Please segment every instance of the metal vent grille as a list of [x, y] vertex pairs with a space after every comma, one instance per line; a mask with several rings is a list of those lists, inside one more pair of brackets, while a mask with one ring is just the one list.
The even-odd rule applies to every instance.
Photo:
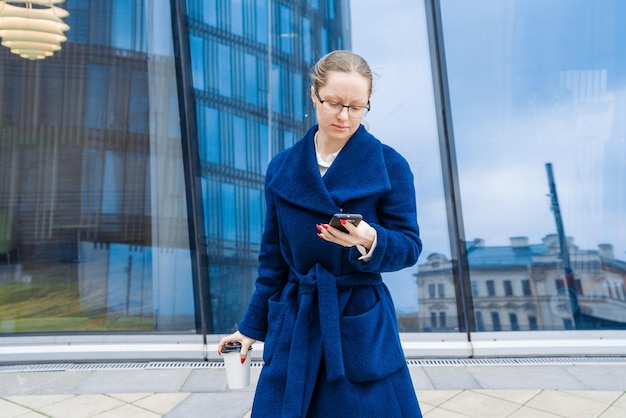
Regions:
[[541, 358], [492, 358], [470, 359], [411, 359], [406, 361], [409, 366], [423, 366], [427, 367], [434, 366], [516, 366], [541, 365], [557, 365], [561, 366], [588, 365], [626, 365], [626, 358], [618, 357], [567, 357]]
[[[130, 370], [134, 369], [139, 370], [176, 369], [215, 369], [224, 368], [224, 364], [222, 361], [202, 362], [163, 361], [161, 362], [140, 362], [118, 363], [62, 363], [40, 364], [24, 364], [4, 366], [0, 366], [0, 373], [31, 372], [72, 371], [118, 370]], [[250, 367], [257, 368], [261, 368], [264, 362], [252, 361]]]
[[[192, 369], [217, 369], [224, 368], [224, 363], [220, 361], [197, 362], [189, 361], [161, 361], [159, 362], [95, 363], [61, 363], [39, 364], [24, 364], [0, 366], [0, 373], [37, 372], [68, 371], [122, 370]], [[430, 367], [456, 367], [479, 366], [514, 366], [547, 365], [572, 366], [579, 365], [619, 365], [626, 366], [626, 357], [602, 357], [598, 358], [574, 357], [570, 358], [495, 358], [473, 359], [407, 359], [407, 366]], [[251, 367], [260, 369], [263, 365], [263, 361], [252, 361]]]

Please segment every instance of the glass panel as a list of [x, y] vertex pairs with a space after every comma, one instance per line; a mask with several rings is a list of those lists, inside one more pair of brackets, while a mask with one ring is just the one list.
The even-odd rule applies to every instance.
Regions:
[[623, 29], [626, 3], [619, 0], [594, 1], [486, 0], [467, 2], [443, 0], [441, 4], [450, 96], [471, 276], [479, 290], [474, 302], [479, 330], [511, 330], [624, 329], [626, 324], [626, 301], [624, 297], [626, 269], [626, 126], [623, 121], [626, 108], [626, 33]]
[[249, 188], [248, 191], [248, 206], [250, 223], [249, 228], [249, 239], [252, 244], [260, 244], [262, 235], [263, 226], [265, 211], [264, 209], [263, 194], [261, 190]]
[[69, 2], [60, 5], [70, 11], [68, 39], [52, 57], [32, 62], [10, 53], [8, 47], [0, 47], [0, 249], [0, 333], [56, 333], [78, 331], [195, 331], [196, 326], [179, 119], [169, 2], [161, 1]]
[[[203, 39], [207, 54], [193, 53], [194, 74], [202, 74], [202, 81], [194, 84], [198, 113], [198, 127], [202, 165], [202, 184], [209, 266], [213, 332], [222, 333], [235, 329], [253, 290], [264, 215], [264, 173], [270, 158], [278, 152], [293, 145], [313, 123], [308, 72], [313, 61], [332, 49], [353, 47], [367, 58], [376, 72], [386, 69], [377, 82], [372, 111], [366, 121], [373, 133], [405, 155], [414, 170], [421, 224], [430, 226], [424, 231], [425, 251], [417, 284], [418, 266], [384, 277], [396, 299], [401, 330], [406, 331], [428, 330], [453, 331], [459, 328], [450, 262], [443, 263], [439, 269], [431, 268], [450, 252], [448, 238], [432, 94], [429, 57], [423, 6], [407, 0], [401, 1], [395, 9], [371, 0], [366, 7], [351, 7], [348, 1], [313, 2], [305, 7], [293, 7], [273, 1], [269, 11], [266, 0], [254, 0], [254, 7], [242, 7], [243, 22], [254, 22], [257, 31], [243, 30], [245, 34], [257, 34], [245, 47], [226, 34], [222, 35], [199, 25], [190, 25], [193, 52]], [[401, 21], [404, 28], [403, 36], [381, 37], [392, 26], [397, 27]], [[415, 120], [417, 128], [407, 136], [404, 120]], [[429, 302], [426, 289], [432, 284], [437, 301]], [[278, 40], [269, 51], [265, 49], [269, 39]], [[268, 21], [272, 34], [268, 36]]]
[[[340, 10], [333, 6], [335, 19], [330, 22], [326, 3], [315, 9], [304, 3], [295, 7], [292, 3], [261, 0], [218, 2], [219, 16], [243, 22], [244, 41], [231, 35], [235, 28], [227, 28], [229, 33], [218, 31], [194, 20], [189, 26], [193, 56], [194, 86], [198, 126], [206, 239], [209, 256], [212, 332], [224, 333], [234, 329], [241, 318], [254, 288], [265, 212], [264, 177], [268, 162], [277, 153], [297, 141], [311, 126], [312, 107], [308, 74], [312, 59], [321, 56], [321, 51], [337, 48], [350, 25], [347, 8]], [[312, 31], [311, 22], [321, 22], [334, 29], [322, 39], [320, 30]], [[196, 83], [195, 73], [202, 74], [201, 81]], [[236, 6], [241, 19], [232, 10]], [[205, 47], [206, 54], [196, 53]], [[300, 48], [309, 50], [304, 54], [300, 53]], [[299, 24], [309, 22], [303, 27]]]
[[[433, 98], [432, 78], [426, 29], [424, 5], [410, 0], [396, 0], [392, 7], [382, 1], [352, 2], [352, 49], [367, 59], [376, 75], [371, 102], [372, 110], [366, 116], [365, 123], [371, 132], [384, 143], [392, 146], [406, 158], [415, 177], [418, 217], [424, 247], [418, 265], [395, 273], [385, 273], [384, 279], [392, 294], [396, 307], [400, 329], [407, 332], [424, 331], [451, 332], [458, 331], [457, 309], [450, 257], [450, 246]], [[390, 33], [389, 27], [397, 28]]]
[[195, 36], [190, 36], [190, 46], [192, 66], [193, 82], [194, 87], [198, 89], [205, 89], [205, 70], [204, 66], [205, 62], [204, 58], [205, 56], [205, 46], [204, 41], [201, 37]]
[[268, 0], [255, 0], [255, 6], [254, 21], [256, 25], [256, 37], [255, 41], [261, 44], [267, 44], [269, 38], [268, 21]]
[[[144, 2], [132, 0], [118, 0], [111, 2], [112, 8], [111, 31], [111, 45], [116, 48], [123, 49], [134, 49], [139, 51], [143, 50], [142, 45], [137, 43], [136, 34], [135, 30], [139, 27], [134, 23], [138, 22], [137, 15], [133, 14], [137, 11], [132, 5], [140, 6]], [[139, 34], [144, 33], [140, 29]], [[144, 39], [140, 35], [139, 40]], [[143, 25], [138, 26], [142, 29]]]
[[247, 148], [247, 143], [248, 135], [246, 131], [246, 122], [244, 118], [238, 117], [233, 117], [233, 144], [234, 148], [233, 152], [234, 156], [234, 166], [236, 169], [245, 170], [248, 168], [248, 161], [253, 162], [249, 155]]
[[303, 56], [303, 61], [306, 63], [313, 64], [313, 58], [311, 44], [312, 46], [313, 28], [312, 30], [311, 20], [307, 18], [302, 18], [302, 44], [301, 48]]
[[222, 234], [224, 241], [236, 242], [238, 237], [237, 230], [237, 212], [236, 214], [237, 203], [235, 186], [231, 184], [221, 184], [221, 191], [222, 207], [227, 207], [232, 210], [223, 211], [221, 220]]
[[328, 16], [329, 21], [330, 20], [334, 20], [336, 16], [335, 15], [335, 1], [333, 0], [327, 0], [327, 6], [326, 4]]
[[240, 36], [243, 35], [243, 7], [242, 0], [231, 0], [228, 2], [230, 9], [230, 15], [231, 31], [235, 34]]
[[[303, 74], [293, 74], [292, 86], [293, 94], [293, 98], [292, 115], [295, 119], [300, 121], [304, 121], [305, 113], [305, 104], [304, 94], [307, 90], [303, 81]], [[305, 84], [308, 86], [308, 83]]]
[[282, 68], [278, 65], [272, 65], [271, 76], [272, 77], [271, 84], [273, 89], [272, 94], [272, 111], [276, 113], [282, 113], [284, 100], [283, 93], [284, 86], [282, 74]]
[[295, 33], [293, 17], [293, 10], [289, 7], [282, 5], [279, 6], [280, 14], [279, 33], [280, 47], [281, 51], [287, 54], [291, 54], [293, 51], [293, 44], [295, 36]]
[[217, 25], [217, 0], [194, 0], [194, 2], [200, 2], [203, 7], [203, 20], [210, 25], [215, 26]]
[[217, 109], [210, 107], [198, 107], [197, 115], [198, 117], [198, 132], [200, 137], [205, 139], [199, 143], [200, 155], [200, 160], [213, 163], [219, 163], [221, 160], [221, 150], [219, 132], [220, 134], [219, 116], [219, 112]]
[[258, 105], [259, 85], [259, 76], [257, 64], [257, 59], [254, 55], [250, 54], [245, 54], [244, 56], [245, 64], [244, 68], [245, 86], [245, 98], [248, 103], [254, 105]]
[[232, 71], [231, 58], [231, 49], [229, 46], [219, 43], [217, 46], [217, 77], [218, 83], [217, 88], [220, 95], [228, 97], [232, 95], [232, 79], [234, 75]]
[[260, 154], [259, 159], [260, 159], [259, 174], [263, 174], [269, 162], [270, 156], [270, 152], [269, 129], [267, 124], [262, 123], [259, 124], [258, 139], [259, 150]]

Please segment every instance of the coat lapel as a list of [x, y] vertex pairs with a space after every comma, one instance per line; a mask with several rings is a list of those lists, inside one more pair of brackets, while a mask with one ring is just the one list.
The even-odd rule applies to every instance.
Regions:
[[382, 143], [367, 132], [362, 124], [339, 154], [323, 178], [324, 183], [333, 200], [341, 207], [345, 202], [364, 198], [372, 195], [381, 194], [391, 189], [390, 181], [383, 154]]
[[298, 141], [293, 147], [286, 152], [283, 163], [278, 169], [268, 186], [277, 196], [297, 206], [325, 213], [335, 213], [347, 201], [382, 193], [390, 189], [390, 182], [383, 155], [382, 144], [361, 125], [336, 158], [324, 177], [320, 175], [315, 154], [314, 135], [318, 128], [317, 126], [312, 127], [302, 140]]

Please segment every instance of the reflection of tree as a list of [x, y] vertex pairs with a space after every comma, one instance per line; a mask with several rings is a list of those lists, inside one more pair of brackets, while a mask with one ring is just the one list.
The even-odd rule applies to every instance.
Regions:
[[[626, 327], [626, 261], [615, 259], [612, 244], [601, 244], [597, 250], [580, 250], [569, 237], [567, 243], [571, 266], [575, 278], [570, 289], [565, 282], [562, 258], [558, 236], [554, 234], [545, 236], [541, 244], [529, 244], [527, 237], [513, 237], [509, 246], [487, 246], [480, 238], [466, 244], [472, 288], [474, 311], [478, 331], [554, 330], [573, 329], [577, 325], [579, 329], [621, 329]], [[420, 329], [430, 331], [454, 331], [458, 329], [457, 310], [452, 272], [453, 262], [441, 254], [430, 254], [426, 263], [419, 265], [417, 278], [419, 301]], [[575, 324], [573, 317], [572, 295], [580, 312], [580, 324]]]

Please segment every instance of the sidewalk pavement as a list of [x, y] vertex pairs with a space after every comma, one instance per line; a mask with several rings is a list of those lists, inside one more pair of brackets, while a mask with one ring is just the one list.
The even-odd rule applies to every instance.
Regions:
[[[0, 418], [157, 418], [202, 418], [206, 417], [235, 418], [249, 417], [255, 387], [262, 363], [253, 363], [251, 387], [241, 390], [228, 390], [223, 363], [165, 362], [93, 364], [55, 364], [0, 366]], [[459, 418], [463, 417], [486, 418], [548, 418], [552, 417], [583, 418], [626, 418], [626, 358], [599, 359], [507, 359], [411, 360], [407, 361], [425, 418]]]

